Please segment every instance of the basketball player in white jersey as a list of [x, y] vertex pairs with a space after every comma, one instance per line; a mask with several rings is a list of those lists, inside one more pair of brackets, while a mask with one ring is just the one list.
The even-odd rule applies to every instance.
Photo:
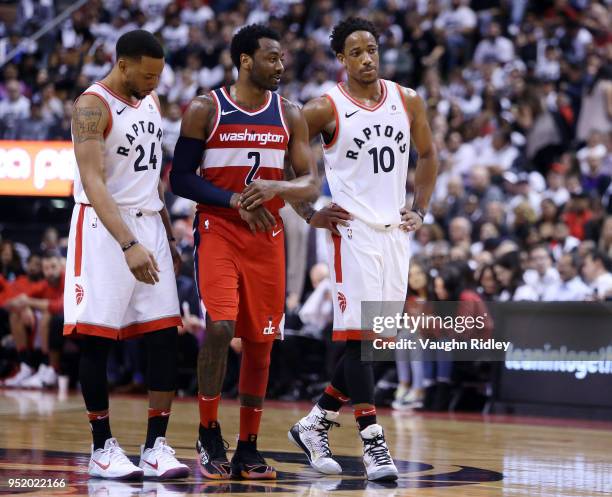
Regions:
[[[310, 413], [291, 428], [288, 438], [305, 452], [313, 468], [327, 474], [341, 473], [341, 467], [332, 457], [328, 442], [328, 431], [335, 422], [341, 406], [350, 398], [363, 443], [364, 463], [368, 480], [393, 481], [399, 476], [386, 444], [382, 427], [377, 422], [374, 401], [374, 382], [372, 364], [361, 360], [361, 340], [371, 338], [371, 331], [362, 329], [361, 301], [403, 302], [406, 298], [409, 257], [409, 233], [421, 226], [437, 176], [437, 159], [424, 104], [414, 91], [378, 77], [379, 56], [376, 29], [368, 20], [352, 18], [337, 24], [331, 36], [332, 48], [349, 77], [322, 97], [308, 102], [304, 109], [311, 139], [321, 133], [324, 143], [324, 162], [333, 204], [317, 212], [304, 204], [300, 210], [311, 226], [328, 228], [328, 257], [334, 292], [334, 340], [346, 340], [346, 350], [336, 369], [332, 381]], [[406, 208], [406, 183], [411, 141], [420, 155], [416, 172], [414, 203]]]
[[[177, 326], [181, 324], [173, 265], [171, 225], [162, 199], [160, 182], [162, 130], [158, 98], [154, 92], [164, 65], [163, 49], [151, 33], [137, 29], [122, 35], [117, 42], [116, 63], [109, 75], [86, 90], [75, 103], [72, 127], [74, 148], [78, 167], [74, 184], [75, 207], [70, 228], [64, 298], [65, 319], [64, 335], [79, 335], [81, 347], [79, 378], [93, 436], [92, 453], [88, 470], [90, 475], [98, 478], [131, 479], [150, 477], [161, 479], [186, 477], [190, 471], [174, 457], [174, 450], [166, 443], [165, 434], [176, 386], [177, 362]], [[106, 372], [108, 353], [113, 341], [141, 335], [145, 338], [148, 356], [149, 419], [145, 444], [141, 446], [139, 467], [132, 464], [111, 434], [109, 419], [109, 403]]]

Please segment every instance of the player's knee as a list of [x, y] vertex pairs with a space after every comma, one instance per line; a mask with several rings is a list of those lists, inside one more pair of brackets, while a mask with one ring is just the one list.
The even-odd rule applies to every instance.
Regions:
[[172, 328], [167, 328], [148, 333], [144, 335], [146, 344], [149, 349], [149, 353], [155, 353], [156, 350], [163, 350], [168, 353], [173, 352], [177, 349], [178, 343], [178, 332], [176, 327], [170, 327]]
[[172, 327], [146, 334], [145, 338], [148, 350], [148, 373], [147, 381], [149, 390], [154, 391], [168, 392], [176, 390], [178, 365], [177, 358], [178, 336], [176, 327]]
[[80, 341], [80, 352], [81, 360], [85, 359], [92, 362], [97, 362], [104, 363], [104, 370], [106, 370], [106, 362], [113, 340], [107, 338], [94, 336], [84, 335]]
[[243, 354], [242, 361], [244, 361], [246, 369], [251, 372], [256, 371], [267, 370], [270, 365], [270, 358], [273, 342], [264, 342], [260, 343], [256, 342], [243, 341]]
[[345, 356], [348, 361], [354, 362], [358, 362], [366, 364], [372, 362], [372, 347], [368, 344], [361, 341], [357, 340], [348, 340], [346, 343]]
[[234, 336], [235, 324], [233, 321], [212, 321], [208, 320], [207, 324], [205, 340], [207, 344], [219, 347], [228, 347]]

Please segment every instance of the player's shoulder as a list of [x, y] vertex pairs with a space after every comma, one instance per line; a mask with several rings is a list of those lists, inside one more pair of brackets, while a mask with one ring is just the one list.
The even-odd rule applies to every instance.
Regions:
[[212, 113], [216, 112], [217, 105], [215, 100], [211, 92], [194, 97], [186, 109], [185, 114], [191, 114], [201, 116], [206, 116]]
[[419, 98], [419, 96], [417, 92], [413, 89], [405, 86], [403, 86], [398, 83], [394, 83], [397, 87], [404, 98], [408, 99], [412, 99]]
[[334, 105], [330, 96], [326, 94], [314, 98], [307, 102], [304, 107], [304, 111], [312, 115], [334, 115]]
[[112, 119], [110, 111], [109, 105], [102, 95], [95, 93], [83, 92], [74, 103], [72, 121], [77, 125], [77, 129], [94, 129], [103, 130]]
[[421, 97], [414, 89], [397, 84], [398, 89], [405, 104], [407, 111], [412, 119], [417, 117], [425, 111], [425, 103]]
[[106, 100], [103, 94], [87, 90], [78, 97], [74, 103], [75, 108], [98, 107], [106, 109]]
[[282, 96], [280, 96], [280, 104], [284, 113], [294, 113], [292, 114], [299, 113], [302, 109], [302, 107], [298, 104]]

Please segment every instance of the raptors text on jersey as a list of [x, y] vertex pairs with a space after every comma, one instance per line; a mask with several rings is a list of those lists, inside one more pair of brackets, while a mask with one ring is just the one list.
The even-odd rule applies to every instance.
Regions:
[[[162, 163], [162, 150], [161, 146], [163, 134], [161, 113], [153, 96], [149, 95], [135, 104], [124, 99], [102, 83], [98, 82], [89, 87], [82, 95], [94, 95], [101, 99], [107, 108], [109, 115], [109, 122], [104, 134], [104, 172], [107, 189], [118, 206], [124, 208], [139, 208], [159, 212], [163, 206], [158, 193], [158, 187]], [[75, 172], [74, 195], [76, 203], [89, 204], [78, 170]]]
[[371, 225], [398, 225], [401, 221], [400, 209], [405, 205], [410, 142], [410, 124], [407, 109], [399, 86], [391, 81], [379, 80], [381, 87], [381, 100], [374, 106], [368, 107], [351, 97], [342, 83], [330, 90], [326, 95], [333, 105], [336, 118], [336, 129], [333, 139], [324, 146], [324, 160], [327, 180], [332, 194], [332, 200], [357, 218]]

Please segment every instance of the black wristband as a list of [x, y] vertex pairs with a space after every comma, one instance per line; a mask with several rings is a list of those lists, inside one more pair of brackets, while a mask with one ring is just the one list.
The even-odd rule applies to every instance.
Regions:
[[129, 249], [135, 245], [139, 243], [139, 241], [134, 239], [122, 245], [121, 246], [122, 251], [125, 252]]
[[173, 236], [168, 236], [168, 241], [171, 242], [176, 242], [176, 238]]
[[305, 218], [306, 223], [309, 224], [313, 216], [317, 211], [313, 209]]
[[417, 213], [421, 219], [422, 223], [424, 220], [424, 218], [426, 214], [426, 211], [427, 210], [416, 207], [414, 207], [410, 210], [413, 212]]

